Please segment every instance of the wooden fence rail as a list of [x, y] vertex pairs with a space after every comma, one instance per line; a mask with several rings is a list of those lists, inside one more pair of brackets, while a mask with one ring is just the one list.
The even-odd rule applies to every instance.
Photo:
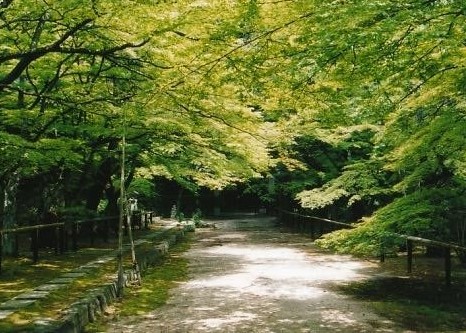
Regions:
[[[447, 286], [451, 285], [452, 262], [451, 261], [451, 250], [466, 251], [466, 247], [456, 244], [406, 235], [395, 233], [390, 233], [390, 236], [394, 238], [398, 238], [406, 240], [407, 254], [407, 272], [412, 274], [414, 242], [435, 247], [443, 248], [444, 252], [444, 260], [445, 282]], [[289, 223], [292, 227], [296, 227], [302, 231], [310, 231], [312, 239], [315, 237], [316, 229], [318, 229], [320, 236], [326, 232], [324, 224], [328, 224], [334, 226], [342, 228], [356, 228], [356, 225], [308, 215], [282, 210], [280, 212], [281, 220], [286, 223]], [[381, 241], [380, 249], [381, 247], [380, 257], [381, 261], [385, 261], [385, 255], [383, 241]], [[292, 219], [283, 218], [283, 216], [288, 216]], [[328, 231], [332, 231], [331, 227]]]
[[[40, 231], [49, 229], [53, 231], [53, 237], [54, 249], [56, 254], [64, 252], [69, 234], [71, 234], [72, 242], [72, 248], [75, 252], [78, 248], [79, 229], [80, 225], [88, 225], [92, 231], [98, 222], [104, 222], [100, 225], [103, 229], [102, 236], [106, 243], [108, 240], [108, 235], [111, 228], [110, 221], [118, 221], [119, 216], [108, 216], [97, 218], [72, 221], [68, 221], [46, 224], [33, 225], [27, 226], [4, 229], [0, 230], [0, 273], [2, 272], [3, 250], [3, 245], [4, 236], [8, 234], [14, 234], [16, 237], [16, 247], [19, 247], [19, 234], [26, 233], [30, 233], [30, 242], [33, 262], [37, 263], [39, 259], [40, 239]], [[135, 212], [132, 216], [132, 227], [142, 229], [143, 227], [147, 229], [152, 222], [155, 213], [151, 211], [145, 212]], [[94, 232], [91, 231], [89, 234], [91, 246], [94, 244]]]

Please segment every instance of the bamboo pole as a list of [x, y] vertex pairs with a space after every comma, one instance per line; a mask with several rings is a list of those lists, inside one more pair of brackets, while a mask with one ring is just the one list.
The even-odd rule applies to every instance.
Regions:
[[119, 213], [118, 236], [118, 256], [117, 254], [118, 262], [118, 269], [117, 290], [117, 294], [120, 299], [123, 295], [124, 285], [123, 260], [123, 231], [124, 217], [125, 207], [124, 209], [125, 201], [125, 153], [125, 149], [126, 143], [125, 134], [123, 131], [122, 142], [121, 164], [120, 185], [120, 198]]

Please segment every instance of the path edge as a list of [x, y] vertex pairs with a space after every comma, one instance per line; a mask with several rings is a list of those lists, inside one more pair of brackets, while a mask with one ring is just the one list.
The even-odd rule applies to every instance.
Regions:
[[[110, 282], [90, 290], [81, 298], [69, 306], [64, 312], [64, 316], [57, 320], [50, 321], [44, 320], [36, 323], [34, 333], [81, 333], [88, 324], [94, 322], [105, 314], [106, 310], [117, 298], [117, 276]], [[143, 272], [150, 267], [154, 267], [158, 260], [168, 255], [170, 248], [183, 239], [187, 232], [194, 231], [191, 225], [184, 225], [163, 240], [155, 243], [154, 250], [142, 257], [138, 258], [140, 269]], [[137, 271], [133, 268], [124, 271], [124, 286], [125, 288], [137, 281]]]

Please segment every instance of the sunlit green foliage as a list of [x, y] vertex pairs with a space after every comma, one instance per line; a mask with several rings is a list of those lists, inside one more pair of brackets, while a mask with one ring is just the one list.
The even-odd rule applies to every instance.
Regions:
[[[271, 202], [271, 196], [295, 200], [304, 208], [317, 211], [334, 210], [337, 217], [359, 205], [358, 212], [343, 217], [356, 220], [367, 214], [373, 232], [400, 231], [416, 235], [436, 235], [446, 240], [464, 242], [464, 238], [453, 239], [452, 226], [464, 223], [452, 213], [437, 219], [447, 208], [461, 215], [465, 208], [461, 200], [466, 188], [466, 105], [464, 95], [466, 79], [466, 7], [462, 1], [336, 1], [310, 0], [261, 2], [257, 1], [76, 1], [3, 1], [0, 10], [2, 44], [0, 48], [0, 98], [1, 186], [14, 175], [24, 181], [48, 177], [55, 183], [66, 183], [64, 205], [82, 204], [96, 210], [104, 192], [108, 200], [116, 203], [119, 184], [116, 176], [120, 162], [120, 145], [123, 132], [128, 137], [127, 180], [164, 176], [193, 191], [202, 186], [219, 189], [233, 183], [264, 175], [268, 184], [252, 189]], [[343, 233], [363, 241], [363, 223], [359, 228]], [[430, 195], [448, 199], [448, 204], [428, 199]], [[409, 209], [417, 199], [423, 209]], [[372, 235], [368, 232], [366, 239], [370, 244]], [[405, 218], [394, 218], [405, 211]]]
[[0, 19], [2, 44], [0, 48], [0, 141], [2, 145], [0, 189], [15, 174], [21, 184], [47, 178], [56, 183], [66, 184], [61, 201], [47, 199], [38, 210], [45, 213], [51, 206], [85, 205], [88, 209], [96, 210], [103, 194], [114, 209], [118, 194], [121, 137], [125, 134], [127, 143], [127, 186], [135, 176], [148, 178], [162, 176], [172, 179], [193, 191], [202, 186], [218, 188], [259, 175], [267, 165], [266, 135], [261, 126], [261, 120], [240, 96], [242, 87], [229, 79], [223, 65], [224, 53], [231, 42], [229, 29], [224, 30], [225, 38], [215, 37], [218, 28], [213, 19], [235, 22], [251, 9], [247, 6], [219, 2], [215, 4], [180, 2], [126, 1], [67, 1], [7, 1], [0, 4]]
[[[464, 218], [465, 204], [461, 199], [465, 194], [466, 120], [464, 87], [465, 67], [466, 6], [462, 1], [327, 1], [271, 2], [260, 7], [261, 19], [269, 26], [255, 43], [257, 53], [248, 57], [245, 52], [240, 55], [252, 60], [262, 54], [268, 60], [256, 62], [253, 73], [259, 78], [260, 93], [267, 99], [261, 105], [263, 111], [285, 134], [275, 150], [303, 162], [304, 169], [316, 168], [312, 158], [321, 153], [304, 149], [310, 145], [299, 138], [313, 136], [332, 145], [325, 150], [327, 154], [351, 145], [365, 147], [365, 152], [356, 157], [352, 154], [330, 159], [340, 167], [322, 169], [320, 174], [301, 176], [301, 172], [284, 179], [295, 188], [304, 189], [297, 197], [302, 207], [319, 212], [324, 208], [352, 209], [356, 204], [365, 206], [361, 212], [372, 217], [355, 229], [342, 231], [328, 237], [325, 244], [334, 241], [334, 246], [350, 251], [354, 247], [358, 252], [366, 247], [370, 250], [375, 240], [392, 231], [450, 241], [464, 244]], [[370, 126], [375, 136], [362, 137], [357, 144], [339, 135], [341, 128], [350, 129], [356, 126]], [[271, 12], [270, 6], [282, 13], [274, 25], [268, 18]]]

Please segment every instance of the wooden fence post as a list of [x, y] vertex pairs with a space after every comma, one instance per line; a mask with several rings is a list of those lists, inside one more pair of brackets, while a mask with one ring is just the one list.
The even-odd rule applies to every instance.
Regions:
[[94, 228], [95, 224], [94, 221], [91, 221], [89, 228], [90, 236], [90, 240], [91, 246], [94, 246], [94, 239], [95, 237], [94, 232]]
[[2, 272], [2, 267], [3, 251], [3, 233], [0, 233], [0, 276]]
[[60, 246], [59, 250], [60, 254], [64, 254], [67, 248], [67, 241], [66, 236], [65, 225], [59, 227]]
[[19, 234], [18, 232], [15, 232], [14, 237], [15, 237], [14, 248], [14, 254], [17, 258], [19, 255], [19, 245], [20, 241]]
[[447, 287], [450, 287], [451, 285], [451, 251], [449, 247], [445, 247], [444, 249], [445, 261], [445, 282]]
[[407, 270], [408, 274], [411, 274], [412, 272], [413, 254], [413, 241], [409, 239], [407, 239]]
[[31, 244], [33, 255], [33, 263], [35, 264], [38, 262], [39, 258], [39, 229], [38, 229], [31, 231]]
[[383, 263], [385, 262], [385, 246], [384, 242], [385, 243], [383, 239], [382, 239], [380, 243], [380, 262]]
[[79, 226], [78, 223], [74, 222], [72, 222], [72, 243], [73, 251], [75, 251], [75, 253], [78, 249], [78, 230]]
[[54, 251], [56, 255], [59, 254], [60, 246], [60, 232], [59, 227], [55, 227], [54, 230], [55, 242]]

